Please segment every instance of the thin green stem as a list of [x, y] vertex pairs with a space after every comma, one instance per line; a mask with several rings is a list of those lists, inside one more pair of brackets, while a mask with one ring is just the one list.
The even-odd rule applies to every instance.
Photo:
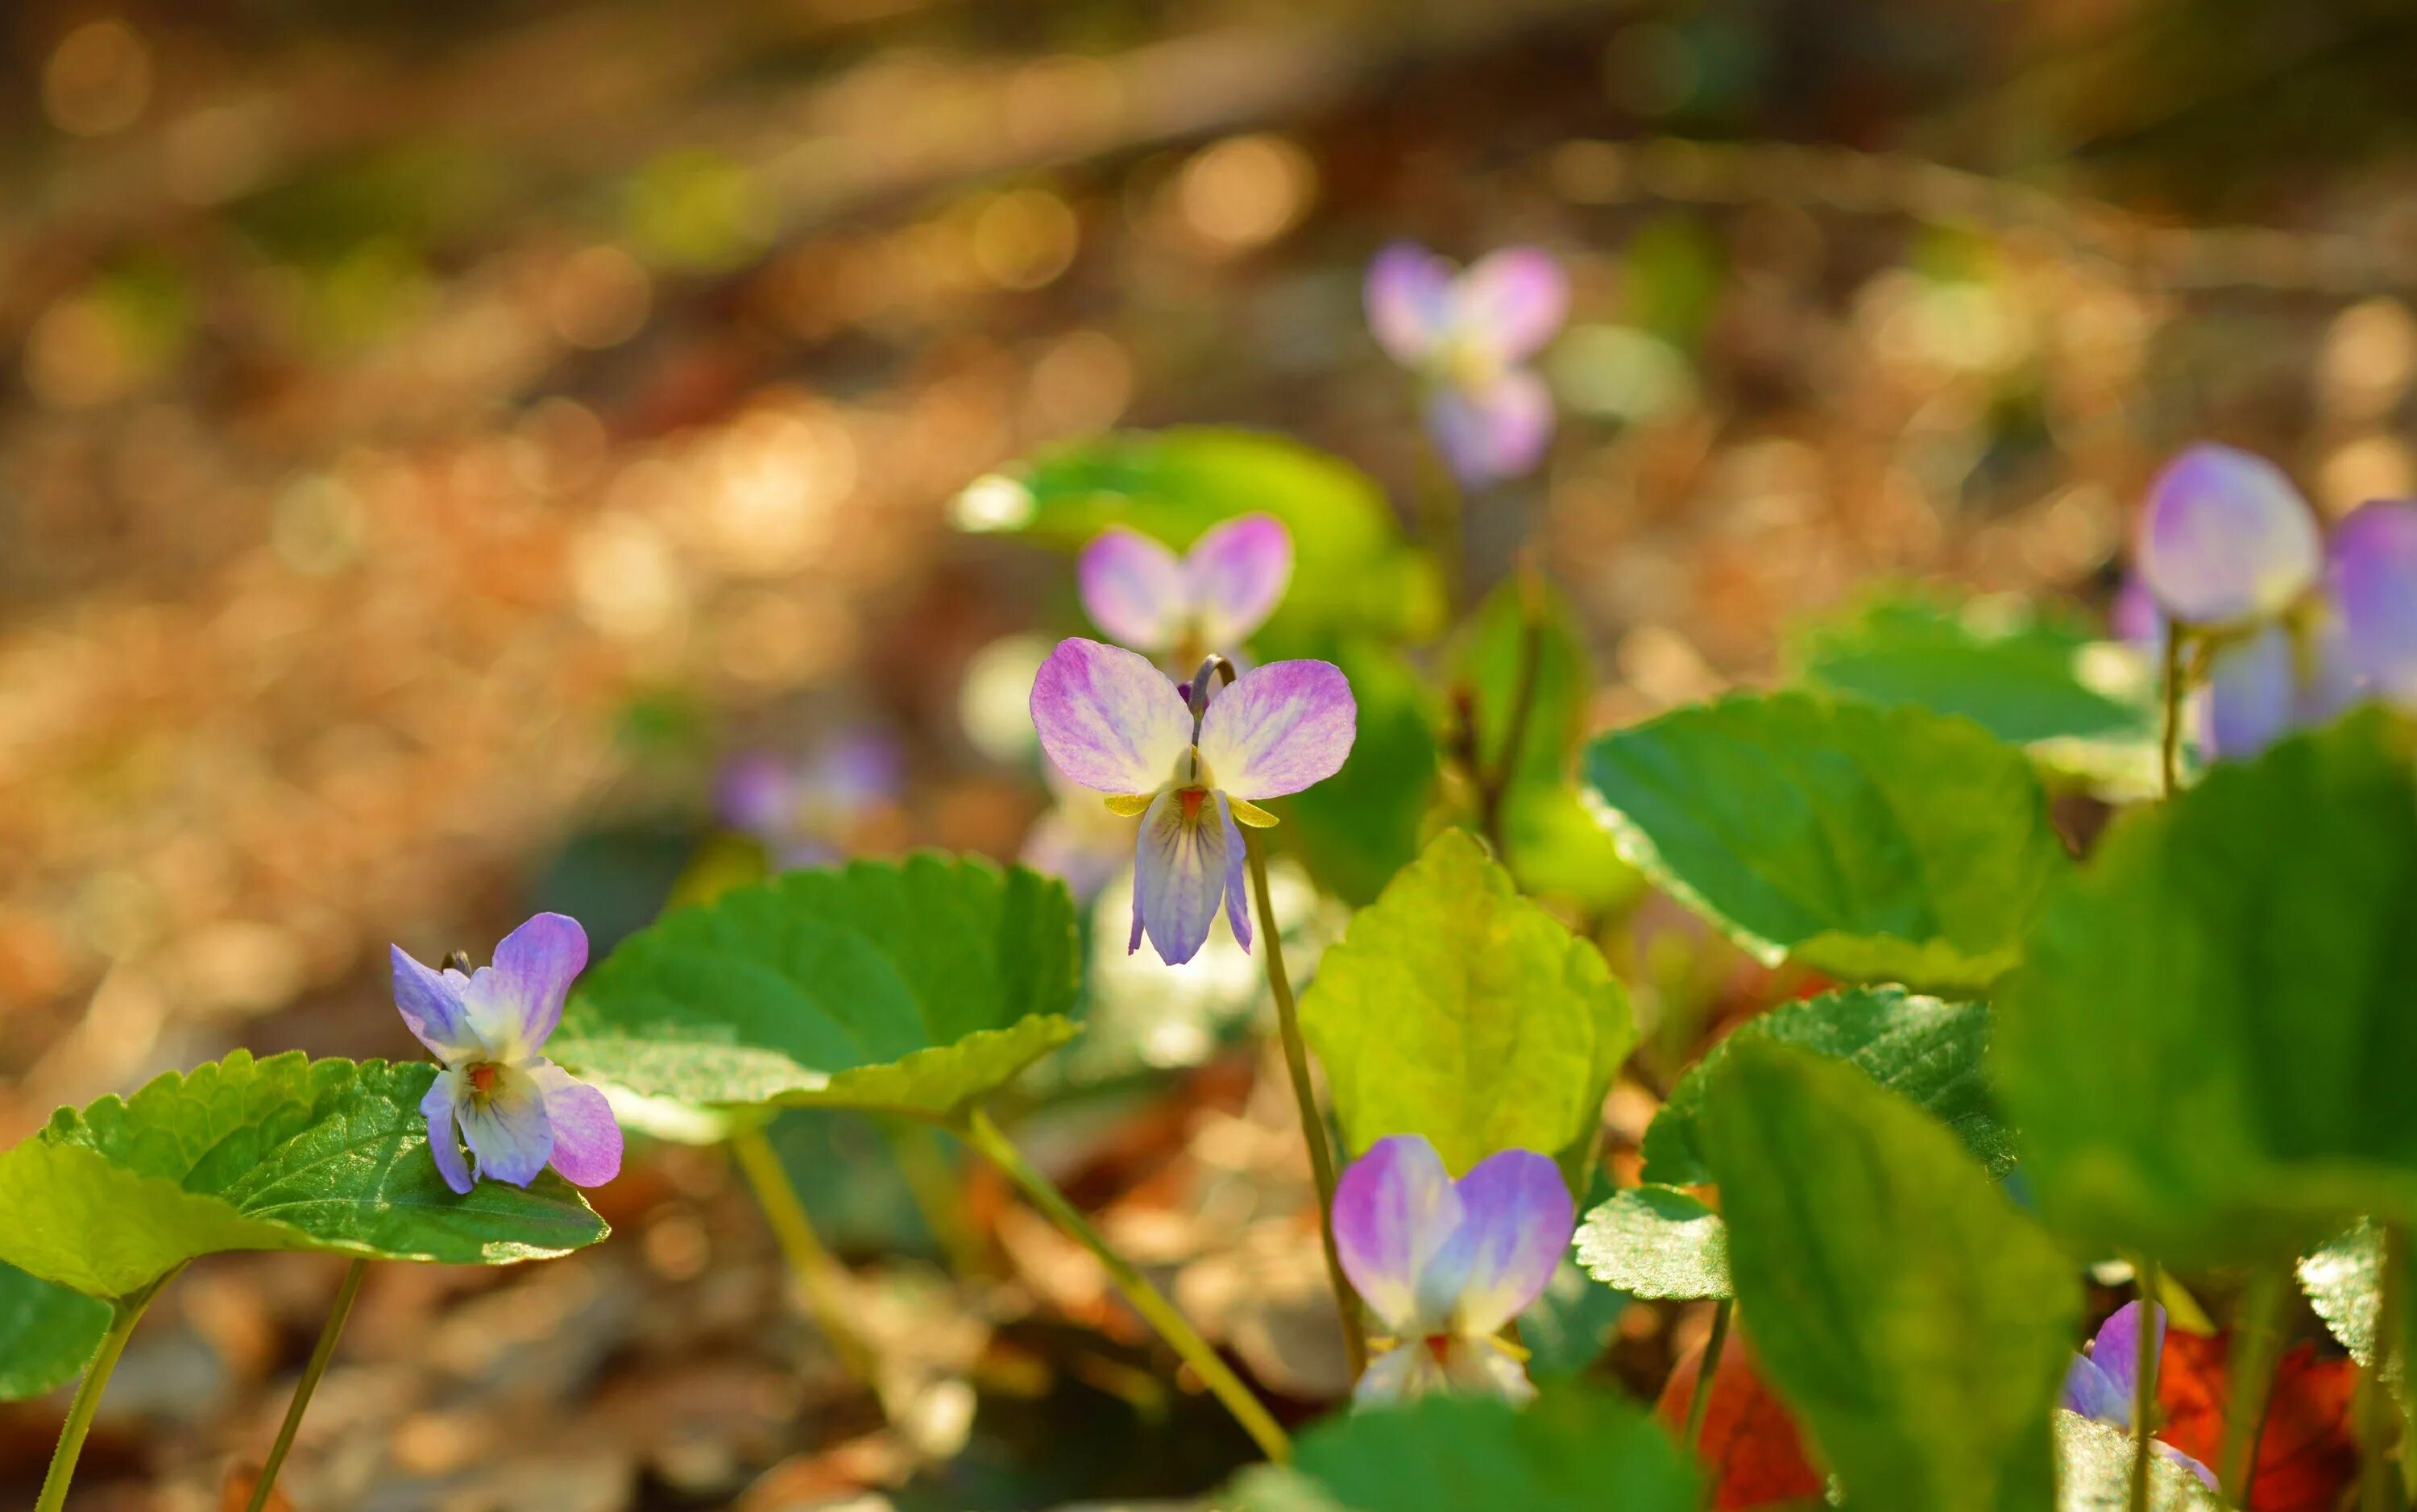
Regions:
[[2131, 1470], [2129, 1506], [2132, 1512], [2149, 1512], [2153, 1429], [2155, 1425], [2160, 1351], [2148, 1347], [2152, 1340], [2161, 1340], [2164, 1333], [2156, 1324], [2159, 1315], [2157, 1265], [2145, 1258], [2136, 1263], [2140, 1310], [2134, 1405], [2135, 1453]]
[[2227, 1370], [2229, 1385], [2224, 1444], [2219, 1469], [2219, 1484], [2224, 1500], [2233, 1506], [2246, 1506], [2255, 1474], [2257, 1446], [2261, 1436], [2282, 1339], [2282, 1318], [2289, 1289], [2289, 1272], [2286, 1266], [2261, 1265], [2251, 1276], [2236, 1314]]
[[181, 1268], [181, 1264], [145, 1287], [113, 1302], [113, 1320], [71, 1402], [54, 1454], [33, 1512], [62, 1512], [76, 1465], [107, 1383], [139, 1320], [156, 1295]]
[[1338, 1174], [1309, 1069], [1308, 1053], [1300, 1026], [1296, 1001], [1285, 963], [1280, 930], [1271, 901], [1264, 850], [1254, 831], [1242, 831], [1259, 930], [1259, 944], [1269, 989], [1276, 1005], [1280, 1038], [1311, 1164], [1318, 1202], [1320, 1237], [1329, 1276], [1342, 1321], [1350, 1374], [1356, 1381], [1366, 1367], [1367, 1348], [1359, 1297], [1342, 1266], [1332, 1222]]
[[821, 1241], [778, 1155], [761, 1128], [752, 1126], [734, 1135], [729, 1144], [806, 1296], [809, 1308], [847, 1372], [870, 1386], [874, 1381], [873, 1353], [850, 1323], [849, 1280], [844, 1267]]
[[339, 1338], [365, 1278], [369, 1262], [357, 1258], [348, 1264], [326, 1322], [291, 1399], [284, 1418], [246, 1505], [246, 1512], [263, 1512], [299, 1429], [311, 1399], [328, 1366]]
[[1439, 451], [1430, 451], [1422, 467], [1419, 491], [1420, 532], [1437, 567], [1447, 611], [1456, 615], [1463, 597], [1466, 576], [1465, 504], [1460, 482]]
[[2186, 694], [2185, 632], [2179, 623], [2168, 622], [2166, 635], [2162, 690], [2163, 707], [2160, 771], [2163, 795], [2170, 799], [2179, 785], [2180, 744], [2184, 698]]
[[983, 1273], [985, 1257], [963, 1220], [957, 1177], [935, 1131], [926, 1125], [900, 1120], [883, 1120], [882, 1127], [890, 1143], [902, 1175], [927, 1230], [957, 1276], [970, 1278]]
[[[1724, 1297], [1716, 1304], [1711, 1330], [1699, 1362], [1697, 1375], [1692, 1391], [1681, 1441], [1688, 1453], [1700, 1459], [1700, 1439], [1716, 1375], [1723, 1357], [1734, 1309], [1734, 1299]], [[1717, 1492], [1719, 1474], [1718, 1466], [1708, 1466], [1701, 1505], [1711, 1506]]]
[[1510, 789], [1517, 774], [1517, 765], [1532, 714], [1539, 677], [1544, 625], [1540, 589], [1530, 568], [1523, 568], [1521, 582], [1523, 623], [1516, 675], [1501, 745], [1493, 763], [1471, 773], [1478, 785], [1482, 830], [1498, 858], [1507, 858], [1502, 810]]
[[2400, 1355], [2401, 1313], [2407, 1256], [2405, 1232], [2396, 1225], [2386, 1228], [2372, 1361], [2361, 1383], [2359, 1402], [2362, 1463], [2361, 1512], [2401, 1512], [2396, 1491], [2398, 1478], [2389, 1457], [2398, 1415], [2388, 1382], [2394, 1361]]
[[1060, 1229], [1097, 1258], [1126, 1300], [1197, 1374], [1272, 1462], [1287, 1463], [1291, 1457], [1290, 1441], [1268, 1411], [1167, 1299], [1107, 1242], [1055, 1186], [1031, 1166], [982, 1110], [975, 1107], [954, 1131], [1000, 1169]]

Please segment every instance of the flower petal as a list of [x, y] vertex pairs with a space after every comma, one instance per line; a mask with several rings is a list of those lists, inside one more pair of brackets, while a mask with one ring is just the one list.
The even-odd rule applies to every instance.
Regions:
[[1124, 527], [1114, 527], [1091, 540], [1077, 562], [1080, 597], [1087, 614], [1113, 641], [1142, 651], [1160, 651], [1174, 643], [1192, 610], [1184, 567], [1173, 552], [1159, 541]]
[[1293, 794], [1335, 774], [1348, 757], [1356, 733], [1356, 705], [1345, 675], [1330, 662], [1304, 659], [1270, 663], [1245, 673], [1209, 704], [1200, 726], [1199, 749], [1204, 768], [1219, 789], [1251, 801]]
[[2277, 613], [2315, 583], [2322, 550], [2315, 515], [2287, 477], [2270, 461], [2231, 447], [2201, 444], [2183, 452], [2154, 479], [2137, 526], [2136, 549], [2139, 573], [2168, 614], [2196, 625], [2222, 624]]
[[1380, 346], [1398, 362], [1414, 368], [1423, 362], [1446, 334], [1452, 321], [1453, 271], [1451, 263], [1414, 244], [1400, 241], [1385, 247], [1371, 263], [1365, 281], [1364, 303], [1370, 327]]
[[1480, 1337], [1495, 1333], [1532, 1304], [1544, 1291], [1561, 1256], [1568, 1251], [1576, 1221], [1573, 1201], [1557, 1167], [1548, 1157], [1526, 1149], [1502, 1150], [1476, 1164], [1457, 1184], [1465, 1214], [1462, 1225], [1472, 1240], [1471, 1258], [1453, 1320], [1458, 1332]]
[[2086, 1417], [2126, 1428], [2132, 1421], [2133, 1402], [2129, 1391], [2117, 1385], [2090, 1357], [2076, 1354], [2070, 1364], [2060, 1399], [2062, 1406]]
[[2220, 1490], [2219, 1480], [2215, 1474], [2201, 1461], [2163, 1441], [2151, 1439], [2154, 1450], [2191, 1473], [2211, 1490]]
[[1506, 248], [1480, 257], [1458, 280], [1454, 311], [1458, 331], [1464, 340], [1482, 342], [1503, 362], [1516, 362], [1541, 349], [1559, 331], [1568, 310], [1568, 280], [1557, 259], [1535, 248]]
[[1478, 391], [1448, 386], [1438, 389], [1429, 403], [1428, 419], [1436, 439], [1454, 475], [1467, 485], [1482, 485], [1527, 474], [1540, 462], [1554, 429], [1554, 413], [1550, 392], [1537, 374], [1523, 369], [1510, 369]]
[[1157, 796], [1143, 818], [1136, 855], [1135, 892], [1138, 921], [1166, 964], [1178, 965], [1189, 961], [1205, 943], [1226, 888], [1228, 823], [1221, 823], [1222, 814], [1210, 809], [1203, 794], [1191, 816], [1184, 814], [1185, 794], [1172, 789]]
[[1451, 1389], [1465, 1395], [1492, 1395], [1520, 1404], [1532, 1399], [1539, 1394], [1520, 1360], [1497, 1346], [1490, 1336], [1454, 1338], [1446, 1347], [1442, 1371]]
[[455, 1108], [464, 1139], [478, 1160], [478, 1175], [525, 1187], [544, 1170], [553, 1154], [554, 1137], [541, 1087], [531, 1070], [519, 1066], [498, 1066], [490, 1090], [482, 1096], [464, 1087]]
[[752, 752], [735, 758], [723, 767], [717, 785], [716, 809], [722, 823], [733, 829], [771, 842], [790, 839], [796, 809], [795, 775], [783, 761], [766, 752]]
[[2158, 654], [2163, 655], [2167, 621], [2154, 596], [2136, 572], [2125, 576], [2109, 609], [2109, 629], [2116, 639]]
[[[2131, 1302], [2118, 1308], [2101, 1326], [2090, 1346], [2089, 1359], [2119, 1395], [2124, 1406], [2121, 1419], [2105, 1419], [2128, 1427], [2133, 1421], [2132, 1405], [2136, 1387], [2141, 1351], [2140, 1303]], [[2152, 1308], [2151, 1347], [2161, 1353], [2166, 1324], [2163, 1308]]]
[[459, 972], [431, 969], [396, 945], [390, 947], [393, 990], [396, 1005], [409, 1030], [439, 1061], [448, 1065], [480, 1056], [482, 1046], [470, 1021], [464, 997], [469, 980]]
[[1062, 641], [1038, 672], [1030, 697], [1030, 710], [1043, 748], [1061, 773], [1087, 788], [1112, 794], [1149, 793], [1166, 783], [1190, 743], [1193, 717], [1171, 681], [1146, 658], [1132, 652], [1080, 638]]
[[550, 1163], [556, 1172], [575, 1186], [593, 1188], [611, 1181], [619, 1173], [623, 1155], [624, 1138], [604, 1093], [581, 1081], [557, 1066], [542, 1062], [530, 1068], [543, 1099], [545, 1116], [554, 1133]]
[[1252, 945], [1251, 913], [1247, 893], [1248, 856], [1243, 838], [1237, 826], [1228, 798], [1223, 792], [1213, 794], [1219, 819], [1224, 830], [1225, 851], [1225, 868], [1224, 879], [1224, 896], [1228, 923], [1239, 945], [1247, 952]]
[[2229, 644], [2216, 654], [2209, 666], [2205, 733], [2212, 754], [2221, 760], [2243, 760], [2254, 756], [2286, 734], [2330, 720], [2352, 703], [2358, 694], [2339, 623], [2327, 618], [2314, 627], [2301, 643], [2282, 626], [2270, 626], [2247, 641]]
[[440, 1173], [449, 1188], [461, 1195], [472, 1191], [475, 1182], [462, 1151], [456, 1126], [456, 1110], [463, 1084], [455, 1071], [440, 1070], [418, 1108], [426, 1120], [430, 1149]]
[[1421, 1284], [1462, 1229], [1463, 1201], [1436, 1150], [1422, 1135], [1394, 1135], [1378, 1140], [1340, 1176], [1333, 1202], [1332, 1224], [1341, 1264], [1357, 1291], [1385, 1327], [1403, 1338], [1421, 1338], [1444, 1325], [1445, 1315], [1429, 1316], [1421, 1306]]
[[2334, 598], [2343, 619], [2346, 654], [2354, 672], [2394, 703], [2417, 704], [2417, 503], [2380, 500], [2361, 506], [2341, 522], [2333, 537], [2331, 568]]
[[570, 987], [587, 962], [588, 944], [584, 929], [568, 915], [540, 912], [498, 943], [492, 967], [474, 972], [463, 995], [469, 1020], [494, 1059], [513, 1064], [532, 1056], [545, 1042], [559, 1021]]
[[1442, 1362], [1437, 1361], [1422, 1338], [1406, 1341], [1370, 1360], [1353, 1392], [1354, 1410], [1406, 1402], [1446, 1388], [1449, 1383]]
[[1208, 651], [1232, 651], [1262, 626], [1283, 598], [1294, 567], [1290, 534], [1276, 518], [1260, 512], [1224, 522], [1200, 537], [1187, 555], [1182, 567], [1188, 582], [1188, 598]]

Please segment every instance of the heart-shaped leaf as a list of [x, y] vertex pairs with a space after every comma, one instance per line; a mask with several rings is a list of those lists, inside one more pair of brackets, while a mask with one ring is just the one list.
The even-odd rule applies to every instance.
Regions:
[[74, 1378], [91, 1357], [112, 1320], [109, 1305], [78, 1292], [32, 1276], [13, 1266], [0, 1263], [0, 1402], [40, 1396]]
[[1330, 1417], [1300, 1437], [1292, 1472], [1256, 1471], [1243, 1478], [1227, 1503], [1241, 1512], [1290, 1512], [1321, 1504], [1359, 1512], [1462, 1512], [1480, 1507], [1517, 1508], [1519, 1512], [1695, 1512], [1697, 1478], [1670, 1440], [1645, 1414], [1624, 1400], [1573, 1384], [1552, 1386], [1525, 1410], [1493, 1397], [1432, 1395], [1411, 1402]]
[[858, 862], [840, 869], [795, 871], [670, 915], [625, 942], [584, 980], [547, 1051], [573, 1071], [634, 1098], [630, 1117], [672, 1138], [695, 1126], [650, 1116], [649, 1107], [832, 1106], [943, 1120], [1000, 1086], [1076, 1032], [1071, 1019], [1078, 960], [1072, 907], [1062, 884], [1023, 869], [926, 854], [897, 864]]
[[1856, 1069], [1763, 1038], [1737, 1043], [1715, 1076], [1705, 1108], [1707, 1144], [1729, 1228], [1730, 1265], [1741, 1314], [1751, 1319], [1763, 1371], [1802, 1417], [1857, 1507], [1873, 1512], [2004, 1512], [2048, 1507], [2055, 1494], [2048, 1417], [2072, 1354], [2080, 1297], [2070, 1263], [2037, 1225], [2014, 1207], [1948, 1128]]
[[1634, 1296], [1651, 1299], [1723, 1298], [1731, 1295], [1725, 1227], [1720, 1215], [1695, 1196], [1667, 1186], [1646, 1186], [1622, 1191], [1589, 1211], [1575, 1236], [1579, 1263], [1600, 1282]]
[[1732, 1044], [1750, 1038], [1770, 1039], [1854, 1066], [1883, 1086], [1904, 1096], [1958, 1132], [1969, 1151], [1998, 1176], [2014, 1165], [2014, 1139], [1994, 1107], [1984, 1075], [1989, 1029], [1987, 1009], [1980, 1004], [1946, 1002], [1889, 987], [1847, 989], [1783, 1005], [1746, 1021], [1681, 1077], [1648, 1129], [1642, 1145], [1647, 1181], [1690, 1187], [1713, 1180], [1702, 1148], [1701, 1111], [1710, 1083]]
[[1849, 981], [1893, 980], [1941, 990], [1985, 986], [2014, 965], [2045, 888], [2070, 867], [2046, 813], [2045, 793], [2027, 758], [1969, 721], [1910, 707], [1887, 710], [1798, 692], [1691, 707], [1595, 740], [1586, 754], [1584, 778], [1627, 858], [1674, 895], [1714, 920], [1766, 963], [1790, 958]]
[[158, 1078], [126, 1100], [107, 1096], [81, 1111], [61, 1109], [43, 1130], [0, 1157], [0, 1261], [99, 1298], [126, 1296], [191, 1258], [226, 1249], [319, 1250], [391, 1260], [494, 1264], [557, 1255], [600, 1240], [609, 1231], [574, 1189], [549, 1172], [525, 1190], [490, 1181], [459, 1197], [447, 1188], [429, 1152], [419, 1103], [435, 1076], [433, 1065], [308, 1059], [297, 1051], [259, 1060], [238, 1051], [220, 1062]]
[[2025, 1173], [2050, 1220], [2094, 1252], [2143, 1251], [2182, 1267], [2289, 1260], [2364, 1216], [2405, 1223], [2417, 1218], [2417, 1102], [2408, 1096], [2407, 1069], [2417, 1063], [2417, 1015], [2409, 1012], [2407, 944], [2417, 937], [2417, 784], [2412, 782], [2410, 731], [2379, 710], [2281, 743], [2251, 765], [2221, 765], [2170, 803], [2123, 815], [2104, 839], [2087, 869], [2059, 889], [1997, 1011], [1991, 1071], [2024, 1140]]
[[1504, 1148], [1558, 1153], [1592, 1138], [1606, 1090], [1634, 1039], [1626, 994], [1593, 946], [1518, 892], [1509, 874], [1467, 832], [1447, 829], [1350, 924], [1343, 940], [1328, 951], [1300, 1008], [1303, 1029], [1325, 1066], [1347, 1148], [1359, 1152], [1389, 1134], [1422, 1134], [1455, 1172]]

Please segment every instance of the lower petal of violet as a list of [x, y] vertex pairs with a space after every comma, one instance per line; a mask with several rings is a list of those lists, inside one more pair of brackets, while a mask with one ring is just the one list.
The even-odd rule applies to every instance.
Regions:
[[1250, 908], [1247, 893], [1247, 854], [1242, 838], [1235, 823], [1227, 798], [1222, 792], [1214, 799], [1224, 834], [1224, 892], [1226, 915], [1235, 938], [1246, 952], [1250, 949], [1253, 940]]
[[465, 1140], [478, 1160], [479, 1175], [525, 1187], [545, 1169], [553, 1154], [554, 1137], [540, 1083], [528, 1068], [498, 1066], [491, 1090], [482, 1096], [466, 1088], [455, 1110]]
[[1227, 829], [1201, 794], [1190, 815], [1185, 814], [1183, 794], [1171, 791], [1160, 794], [1145, 814], [1137, 845], [1135, 882], [1136, 922], [1169, 965], [1191, 960], [1206, 941], [1225, 891]]

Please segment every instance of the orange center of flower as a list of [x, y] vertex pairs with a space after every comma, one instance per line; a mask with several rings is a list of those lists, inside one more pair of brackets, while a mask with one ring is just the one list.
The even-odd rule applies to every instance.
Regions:
[[1424, 1346], [1438, 1366], [1447, 1365], [1453, 1336], [1447, 1334], [1433, 1334], [1423, 1339]]
[[492, 1096], [500, 1074], [500, 1067], [493, 1063], [476, 1063], [467, 1068], [466, 1075], [474, 1094], [482, 1097]]
[[1178, 794], [1183, 821], [1188, 824], [1197, 822], [1208, 793], [1204, 789], [1194, 787], [1179, 790]]

